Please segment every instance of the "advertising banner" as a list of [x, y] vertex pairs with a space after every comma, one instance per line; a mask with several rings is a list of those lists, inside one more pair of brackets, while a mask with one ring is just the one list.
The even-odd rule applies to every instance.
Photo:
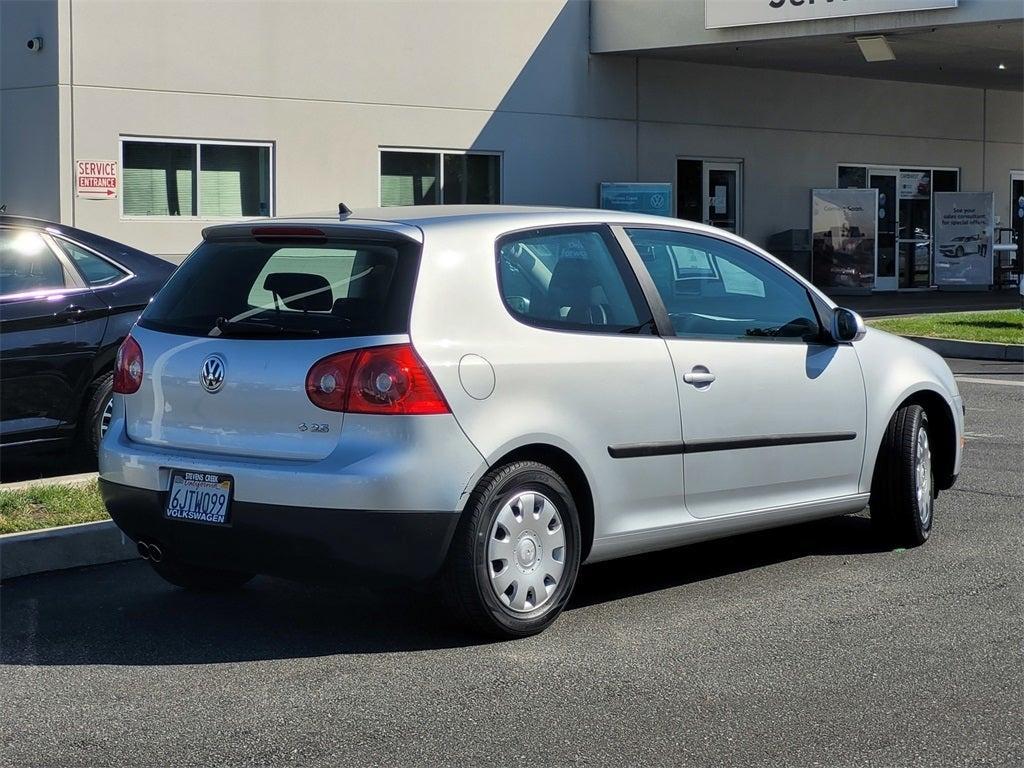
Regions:
[[940, 286], [986, 286], [992, 284], [993, 276], [992, 245], [994, 241], [994, 194], [990, 192], [973, 193], [957, 192], [943, 192], [934, 194], [935, 248], [935, 283]]
[[904, 170], [899, 172], [899, 199], [928, 199], [931, 192], [931, 173], [928, 171], [908, 171]]
[[870, 290], [874, 284], [877, 238], [877, 189], [814, 189], [812, 193], [812, 277], [815, 284], [822, 288], [841, 289], [856, 291]]
[[600, 186], [600, 208], [605, 209], [668, 216], [672, 216], [672, 185], [668, 183], [624, 183], [602, 182]]
[[705, 25], [706, 29], [772, 23], [817, 20], [864, 15], [955, 8], [959, 0], [820, 0], [816, 3], [812, 0], [705, 0]]

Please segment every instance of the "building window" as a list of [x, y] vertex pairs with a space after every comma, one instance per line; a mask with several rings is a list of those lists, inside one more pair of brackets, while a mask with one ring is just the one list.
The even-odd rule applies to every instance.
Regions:
[[866, 167], [860, 166], [848, 166], [840, 165], [838, 168], [838, 188], [842, 189], [851, 188], [863, 189], [867, 187], [867, 171]]
[[125, 217], [173, 217], [240, 218], [272, 215], [272, 144], [230, 143], [177, 140], [122, 139], [122, 212]]
[[478, 153], [447, 151], [416, 151], [387, 149], [380, 152], [380, 206], [444, 204], [496, 204], [501, 202], [501, 155], [494, 153]]

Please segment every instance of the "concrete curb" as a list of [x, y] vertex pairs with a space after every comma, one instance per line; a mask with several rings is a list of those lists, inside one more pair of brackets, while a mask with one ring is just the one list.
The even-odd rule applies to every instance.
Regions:
[[88, 484], [98, 478], [98, 472], [90, 472], [77, 474], [33, 479], [29, 480], [7, 483], [0, 483], [0, 490], [22, 490], [35, 487], [55, 485], [76, 486]]
[[905, 337], [934, 351], [943, 357], [1016, 362], [1024, 361], [1024, 345], [1003, 344], [910, 336]]
[[0, 581], [37, 573], [137, 559], [138, 553], [134, 542], [124, 536], [112, 521], [107, 520], [28, 532], [0, 535]]

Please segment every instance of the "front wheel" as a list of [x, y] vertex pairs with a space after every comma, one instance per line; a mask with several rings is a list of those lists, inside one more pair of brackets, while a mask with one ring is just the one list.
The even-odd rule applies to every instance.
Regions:
[[484, 634], [506, 638], [526, 637], [543, 631], [557, 618], [570, 598], [580, 565], [581, 539], [577, 509], [570, 489], [553, 469], [536, 461], [519, 461], [495, 468], [485, 475], [471, 495], [453, 539], [446, 568], [444, 592], [452, 609], [471, 627]]
[[889, 423], [880, 448], [872, 485], [870, 504], [871, 519], [887, 544], [896, 547], [913, 547], [924, 543], [929, 537], [932, 528], [935, 496], [932, 452], [927, 413], [920, 405], [911, 405], [899, 409]]

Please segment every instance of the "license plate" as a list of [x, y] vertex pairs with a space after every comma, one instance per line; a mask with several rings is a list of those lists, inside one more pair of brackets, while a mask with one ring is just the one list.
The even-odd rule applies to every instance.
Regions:
[[229, 523], [233, 478], [228, 475], [190, 471], [174, 470], [171, 475], [171, 481], [167, 504], [165, 508], [165, 518], [220, 525]]

